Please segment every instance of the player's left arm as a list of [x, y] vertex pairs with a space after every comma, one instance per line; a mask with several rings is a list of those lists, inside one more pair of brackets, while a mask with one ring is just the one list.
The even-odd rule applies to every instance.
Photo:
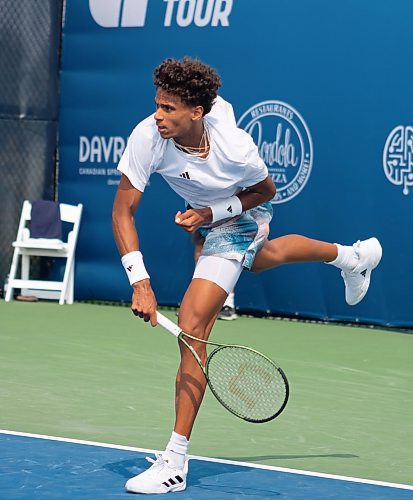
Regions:
[[[271, 178], [268, 175], [267, 178], [260, 182], [247, 188], [237, 195], [241, 206], [240, 211], [245, 211], [255, 207], [265, 202], [269, 201], [275, 196], [276, 188]], [[187, 232], [192, 233], [204, 224], [209, 223], [213, 221], [213, 208], [209, 207], [197, 209], [190, 209], [183, 213], [179, 211], [175, 216], [175, 223], [181, 227]]]
[[243, 211], [248, 210], [273, 199], [276, 193], [276, 187], [271, 177], [267, 176], [264, 180], [254, 185], [247, 188], [243, 191], [237, 195], [241, 202]]

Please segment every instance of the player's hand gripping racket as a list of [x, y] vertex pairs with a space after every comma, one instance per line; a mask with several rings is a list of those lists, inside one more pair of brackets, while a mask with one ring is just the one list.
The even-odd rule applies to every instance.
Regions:
[[[247, 347], [235, 345], [225, 345], [199, 339], [183, 332], [180, 327], [157, 311], [157, 320], [160, 325], [186, 345], [196, 359], [204, 374], [212, 393], [225, 408], [238, 417], [250, 422], [259, 423], [270, 421], [279, 415], [287, 404], [289, 393], [289, 385], [285, 374], [274, 362], [259, 352]], [[186, 341], [185, 337], [216, 347], [209, 355], [205, 367], [191, 345]]]

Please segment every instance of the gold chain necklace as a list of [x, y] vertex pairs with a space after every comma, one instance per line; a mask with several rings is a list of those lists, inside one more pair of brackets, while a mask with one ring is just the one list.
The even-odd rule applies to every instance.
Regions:
[[180, 144], [176, 142], [174, 138], [172, 138], [174, 144], [176, 148], [183, 152], [193, 156], [201, 157], [205, 157], [209, 153], [210, 145], [209, 132], [204, 122], [203, 132], [201, 137], [200, 142], [198, 147], [186, 146]]

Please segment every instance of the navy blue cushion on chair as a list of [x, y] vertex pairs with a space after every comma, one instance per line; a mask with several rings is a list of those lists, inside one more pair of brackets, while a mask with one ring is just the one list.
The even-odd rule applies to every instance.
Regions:
[[60, 216], [60, 210], [59, 203], [53, 201], [43, 200], [33, 201], [32, 203], [30, 229], [30, 238], [39, 238], [62, 239], [62, 224]]

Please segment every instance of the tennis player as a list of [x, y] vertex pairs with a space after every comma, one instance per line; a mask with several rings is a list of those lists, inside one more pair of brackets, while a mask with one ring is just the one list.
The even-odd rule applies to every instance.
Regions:
[[[348, 304], [355, 305], [363, 299], [369, 287], [371, 271], [380, 263], [382, 251], [378, 239], [372, 238], [347, 246], [319, 241], [298, 235], [288, 235], [268, 240], [269, 226], [272, 216], [271, 200], [276, 193], [276, 189], [250, 135], [236, 126], [232, 106], [216, 94], [222, 82], [216, 70], [198, 60], [186, 58], [181, 60], [167, 59], [154, 70], [156, 112], [136, 125], [117, 168], [123, 173], [113, 206], [113, 229], [121, 260], [133, 289], [131, 308], [134, 314], [157, 326], [157, 303], [143, 259], [135, 226], [135, 213], [151, 174], [157, 171], [173, 190], [185, 200], [187, 209], [174, 215], [176, 225], [189, 233], [199, 232], [205, 240], [193, 277], [180, 306], [179, 325], [185, 332], [202, 339], [207, 339], [227, 296], [233, 289], [243, 269], [258, 272], [288, 263], [316, 261], [330, 264], [340, 269], [345, 285], [345, 297]], [[187, 451], [192, 428], [203, 398], [206, 384], [204, 376], [193, 355], [180, 343], [181, 360], [176, 379], [176, 418], [173, 432], [164, 452], [158, 455], [149, 469], [127, 481], [126, 488], [130, 492], [152, 494], [185, 490], [188, 468]], [[205, 348], [199, 341], [192, 344], [204, 364], [207, 356]]]

